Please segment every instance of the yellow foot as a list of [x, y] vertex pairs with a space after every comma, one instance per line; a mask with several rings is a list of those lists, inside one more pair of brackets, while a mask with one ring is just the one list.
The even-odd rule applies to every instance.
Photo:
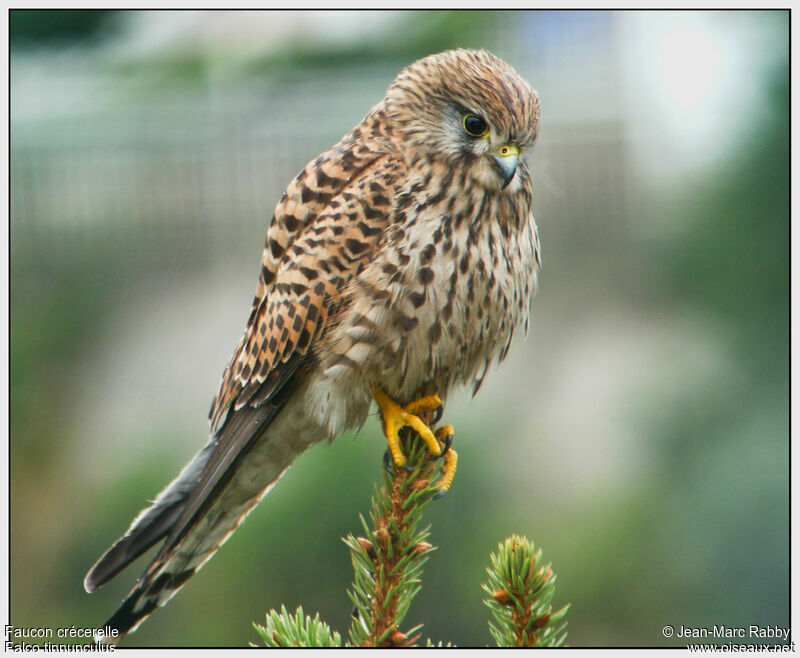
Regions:
[[407, 460], [400, 447], [399, 431], [402, 427], [409, 426], [419, 434], [426, 443], [429, 451], [435, 456], [439, 456], [442, 450], [435, 436], [428, 426], [415, 414], [422, 410], [433, 410], [441, 406], [442, 402], [438, 395], [427, 396], [414, 401], [403, 408], [377, 387], [374, 391], [374, 396], [381, 410], [385, 433], [391, 454], [396, 464], [401, 467], [405, 464]]
[[436, 438], [440, 440], [445, 444], [444, 455], [444, 462], [443, 475], [439, 485], [439, 490], [435, 497], [440, 497], [449, 490], [456, 472], [458, 454], [450, 447], [454, 436], [454, 430], [453, 426], [448, 424], [440, 428], [436, 432]]

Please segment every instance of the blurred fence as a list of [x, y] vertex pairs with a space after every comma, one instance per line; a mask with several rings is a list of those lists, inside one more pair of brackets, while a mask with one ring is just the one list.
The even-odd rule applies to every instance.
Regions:
[[[19, 263], [53, 250], [93, 248], [105, 240], [141, 240], [145, 244], [182, 245], [183, 251], [212, 242], [221, 256], [236, 249], [242, 235], [262, 235], [273, 208], [287, 182], [309, 160], [334, 142], [376, 103], [403, 62], [396, 65], [367, 65], [319, 73], [308, 72], [288, 83], [263, 74], [218, 81], [210, 74], [200, 85], [117, 72], [95, 66], [62, 66], [56, 75], [46, 67], [27, 66], [12, 77], [11, 207], [13, 251]], [[508, 20], [486, 39], [503, 45], [493, 49], [513, 63], [541, 93], [543, 106], [541, 137], [532, 157], [539, 217], [567, 221], [559, 230], [574, 228], [581, 241], [602, 238], [609, 221], [624, 221], [628, 172], [625, 121], [619, 106], [608, 104], [619, 94], [603, 93], [618, 84], [614, 56], [610, 47], [613, 23], [604, 21], [591, 32], [595, 40], [575, 46], [595, 51], [593, 70], [560, 66], [549, 52], [564, 52], [552, 23]], [[62, 98], [72, 100], [73, 111], [58, 106]], [[51, 112], [44, 112], [37, 98], [54, 106]]]

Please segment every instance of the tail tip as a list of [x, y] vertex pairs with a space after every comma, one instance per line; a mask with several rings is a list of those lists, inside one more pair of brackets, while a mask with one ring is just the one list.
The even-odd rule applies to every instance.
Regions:
[[96, 590], [98, 586], [93, 577], [92, 576], [92, 570], [85, 576], [83, 583], [84, 588], [87, 593], [91, 594]]
[[105, 627], [95, 630], [93, 637], [95, 643], [108, 646], [115, 645], [124, 637], [125, 633], [121, 632], [117, 629], [106, 625]]

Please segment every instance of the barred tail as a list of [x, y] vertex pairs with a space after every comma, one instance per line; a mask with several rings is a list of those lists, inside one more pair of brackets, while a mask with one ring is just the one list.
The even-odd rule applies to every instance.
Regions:
[[[231, 496], [223, 494], [215, 504], [211, 506], [193, 528], [170, 550], [156, 557], [139, 579], [119, 608], [104, 625], [116, 630], [119, 634], [116, 640], [133, 631], [157, 608], [166, 604], [178, 591], [213, 555], [242, 522], [248, 514], [269, 491], [286, 470], [277, 474], [258, 495], [233, 507], [229, 506]], [[236, 486], [234, 481], [230, 486]]]
[[120, 607], [106, 624], [118, 632], [117, 638], [103, 638], [112, 642], [133, 631], [158, 607], [163, 606], [218, 549], [273, 486], [300, 453], [321, 438], [308, 425], [300, 426], [302, 402], [285, 407], [285, 413], [279, 413], [286, 398], [257, 408], [247, 407], [230, 414], [224, 426], [157, 498], [155, 502], [135, 519], [127, 533], [110, 548], [89, 571], [84, 582], [86, 590], [90, 592], [106, 583], [150, 547], [163, 539], [163, 545]]

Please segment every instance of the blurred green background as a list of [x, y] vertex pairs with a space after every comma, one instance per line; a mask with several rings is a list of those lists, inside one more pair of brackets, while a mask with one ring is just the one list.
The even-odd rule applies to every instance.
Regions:
[[[460, 469], [451, 492], [428, 510], [435, 552], [407, 623], [424, 622], [426, 636], [467, 646], [490, 643], [481, 585], [490, 550], [513, 531], [534, 538], [559, 575], [555, 603], [570, 602], [569, 645], [679, 646], [661, 635], [663, 625], [789, 625], [789, 12], [133, 12], [11, 11], [11, 623], [18, 626], [97, 626], [113, 612], [145, 564], [144, 560], [91, 597], [81, 587], [87, 568], [207, 439], [207, 409], [249, 312], [267, 223], [281, 191], [296, 172], [355, 124], [381, 97], [397, 72], [418, 57], [451, 47], [485, 47], [510, 62], [539, 91], [542, 107], [540, 138], [531, 157], [544, 266], [530, 333], [490, 375], [474, 402], [464, 390], [449, 400], [445, 418], [456, 426]], [[350, 558], [339, 537], [357, 529], [380, 471], [384, 444], [376, 418], [358, 434], [308, 451], [205, 569], [127, 641], [126, 646], [245, 645], [258, 639], [250, 624], [272, 607], [304, 605], [344, 632], [349, 621]]]

